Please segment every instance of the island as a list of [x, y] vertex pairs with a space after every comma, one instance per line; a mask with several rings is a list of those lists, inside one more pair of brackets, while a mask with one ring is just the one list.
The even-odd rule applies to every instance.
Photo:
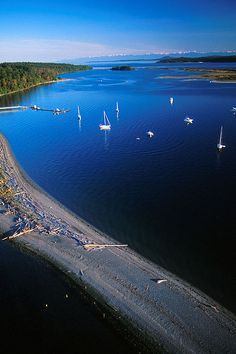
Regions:
[[90, 70], [91, 66], [83, 65], [64, 64], [58, 63], [46, 63], [18, 62], [13, 63], [0, 63], [0, 95], [3, 95], [27, 89], [38, 85], [60, 81], [58, 75], [63, 73]]
[[212, 62], [219, 63], [226, 62], [224, 63], [236, 62], [236, 56], [230, 56], [232, 55], [228, 56], [213, 56], [193, 57], [175, 57], [175, 58], [168, 56], [169, 57], [165, 57], [157, 61], [159, 63], [182, 63], [203, 62], [201, 63], [208, 62]]
[[131, 67], [126, 65], [127, 66], [120, 66], [112, 67], [111, 70], [118, 71], [130, 71], [135, 69]]
[[3, 231], [1, 242], [13, 242], [40, 255], [55, 265], [91, 296], [94, 306], [98, 303], [105, 317], [111, 317], [129, 331], [131, 341], [144, 353], [236, 353], [236, 321], [235, 316], [222, 306], [186, 282], [136, 253], [125, 244], [120, 244], [71, 212], [45, 192], [30, 179], [18, 164], [5, 137], [0, 134], [0, 224]]

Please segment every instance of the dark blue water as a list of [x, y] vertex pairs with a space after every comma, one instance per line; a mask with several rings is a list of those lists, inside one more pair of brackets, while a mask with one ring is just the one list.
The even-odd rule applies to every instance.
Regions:
[[76, 286], [53, 268], [38, 258], [20, 252], [2, 241], [0, 245], [0, 291], [1, 327], [1, 353], [10, 354], [42, 354], [56, 354], [60, 353], [77, 354], [98, 354], [98, 348], [102, 348], [101, 352], [108, 354], [112, 352], [117, 354], [122, 353], [137, 353], [123, 337], [114, 330], [107, 321], [107, 313], [104, 319], [101, 310], [95, 309]]
[[[233, 277], [234, 261], [236, 192], [234, 187], [236, 174], [235, 160], [236, 148], [236, 118], [230, 110], [236, 103], [236, 84], [211, 83], [204, 80], [189, 80], [181, 77], [191, 74], [177, 69], [177, 65], [156, 65], [152, 63], [134, 63], [136, 70], [125, 72], [107, 70], [104, 63], [91, 71], [82, 73], [70, 73], [63, 76], [78, 79], [36, 88], [24, 93], [1, 98], [0, 105], [11, 104], [36, 105], [47, 108], [70, 108], [70, 113], [54, 117], [50, 112], [35, 112], [30, 110], [0, 115], [0, 128], [8, 138], [19, 161], [30, 176], [47, 191], [80, 216], [118, 240], [127, 243], [141, 254], [193, 284], [233, 311], [236, 310], [233, 293], [235, 284]], [[111, 132], [98, 131], [104, 109], [112, 124]], [[217, 153], [216, 146], [221, 124], [223, 127], [223, 140], [227, 147], [222, 154]], [[235, 67], [235, 64], [195, 64], [189, 67]], [[188, 114], [195, 122], [187, 127], [183, 120]], [[178, 75], [181, 79], [163, 79], [163, 75]], [[79, 105], [82, 117], [81, 125], [77, 118], [77, 105]], [[115, 101], [119, 101], [120, 113], [116, 118]], [[145, 133], [150, 129], [156, 134], [150, 140]], [[174, 97], [174, 104], [170, 106], [169, 97]]]

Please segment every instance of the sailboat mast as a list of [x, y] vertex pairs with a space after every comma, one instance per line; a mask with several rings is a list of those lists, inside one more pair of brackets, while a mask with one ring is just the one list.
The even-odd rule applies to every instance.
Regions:
[[106, 125], [106, 114], [104, 110], [104, 125]]
[[219, 143], [221, 146], [222, 138], [222, 133], [223, 127], [221, 125], [220, 136]]
[[106, 125], [110, 125], [110, 122], [104, 110], [104, 124]]
[[108, 125], [111, 125], [109, 120], [106, 114], [106, 117]]
[[81, 119], [81, 116], [79, 106], [78, 106], [77, 110], [78, 108], [78, 118]]

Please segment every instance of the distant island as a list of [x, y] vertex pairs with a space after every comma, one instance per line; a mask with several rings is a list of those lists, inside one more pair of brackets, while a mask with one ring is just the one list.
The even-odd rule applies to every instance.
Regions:
[[58, 64], [60, 63], [42, 63], [20, 62], [16, 62], [14, 63], [4, 63], [0, 64], [0, 95], [4, 95], [10, 93], [26, 89], [45, 83], [48, 83], [58, 81], [58, 75], [67, 72], [74, 72], [83, 71], [91, 69], [91, 67], [86, 65]]
[[236, 62], [236, 56], [205, 56], [203, 57], [174, 57], [176, 58], [169, 57], [163, 58], [159, 60], [158, 59], [158, 63], [178, 63], [197, 62], [214, 62], [218, 63], [225, 62]]
[[112, 67], [111, 70], [124, 71], [129, 71], [134, 70], [132, 67], [128, 66], [115, 66], [117, 67]]
[[[211, 81], [215, 81], [223, 83], [223, 82], [228, 83], [236, 83], [236, 70], [234, 69], [222, 69], [194, 68], [172, 68], [172, 70], [176, 70], [180, 71], [181, 70], [187, 72], [193, 73], [193, 75], [164, 75], [159, 77], [159, 78], [164, 79], [205, 79]], [[169, 67], [164, 69], [169, 70]]]

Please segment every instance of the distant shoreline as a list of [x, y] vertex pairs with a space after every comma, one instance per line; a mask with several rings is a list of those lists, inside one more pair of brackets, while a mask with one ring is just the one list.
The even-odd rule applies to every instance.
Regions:
[[[220, 69], [198, 68], [188, 68], [184, 67], [186, 68], [171, 68], [173, 70], [179, 70], [191, 72], [196, 72], [203, 73], [203, 74], [176, 76], [178, 75], [167, 75], [159, 76], [159, 78], [164, 79], [192, 79], [199, 80], [203, 79], [208, 80], [214, 82], [231, 83], [235, 83], [236, 81], [236, 70], [230, 69]], [[167, 69], [165, 70], [170, 70], [170, 68], [165, 68]]]
[[162, 58], [157, 62], [162, 63], [232, 63], [236, 62], [236, 56], [234, 55], [226, 55], [228, 56], [222, 55], [210, 55], [212, 56], [208, 56], [188, 57], [170, 57]]
[[214, 83], [229, 84], [229, 83], [234, 84], [236, 84], [236, 80], [212, 80], [209, 82]]
[[[34, 231], [18, 237], [14, 241], [44, 257], [73, 279], [78, 285], [83, 287], [95, 300], [104, 306], [104, 311], [110, 313], [130, 331], [135, 339], [141, 343], [148, 353], [156, 353], [160, 351], [188, 353], [192, 352], [201, 353], [211, 352], [219, 353], [236, 351], [236, 319], [234, 315], [206, 295], [160, 267], [148, 261], [127, 247], [121, 248], [117, 242], [101, 232], [75, 215], [51, 197], [39, 187], [26, 175], [17, 162], [6, 139], [0, 135], [0, 166], [2, 171], [7, 178], [14, 197], [10, 207], [5, 201], [1, 206], [0, 221], [5, 230], [6, 235], [10, 236], [16, 229], [16, 223], [31, 225]], [[85, 246], [94, 244], [105, 245], [116, 244], [116, 247], [99, 249], [91, 251], [86, 250]]]

